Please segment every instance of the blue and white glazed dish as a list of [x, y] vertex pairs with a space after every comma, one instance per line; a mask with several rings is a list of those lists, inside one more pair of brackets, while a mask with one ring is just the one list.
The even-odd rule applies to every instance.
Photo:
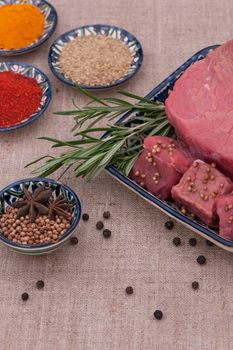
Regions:
[[0, 132], [12, 131], [19, 128], [23, 127], [31, 123], [40, 118], [47, 108], [48, 107], [52, 97], [52, 91], [50, 82], [48, 78], [45, 73], [44, 73], [39, 69], [31, 65], [23, 63], [15, 62], [0, 62], [0, 73], [3, 72], [9, 71], [23, 75], [29, 77], [34, 78], [43, 90], [43, 95], [38, 110], [33, 114], [25, 119], [21, 121], [17, 124], [9, 127], [4, 128], [0, 128]]
[[110, 25], [96, 24], [91, 25], [86, 25], [72, 30], [64, 34], [57, 38], [51, 47], [49, 52], [48, 61], [50, 67], [54, 75], [60, 80], [71, 86], [75, 86], [78, 85], [64, 75], [59, 65], [59, 59], [62, 52], [66, 44], [72, 40], [78, 37], [93, 35], [103, 35], [114, 38], [119, 40], [126, 45], [127, 45], [131, 52], [133, 57], [133, 62], [130, 69], [125, 76], [122, 77], [113, 83], [108, 85], [80, 85], [82, 88], [90, 90], [99, 90], [103, 89], [112, 88], [124, 83], [133, 77], [137, 73], [141, 66], [143, 61], [143, 50], [141, 45], [137, 38], [127, 31], [119, 27]]
[[[181, 223], [193, 231], [194, 231], [208, 240], [211, 241], [223, 249], [233, 252], [233, 242], [225, 239], [218, 235], [218, 231], [210, 228], [199, 220], [195, 220], [182, 214], [181, 211], [175, 203], [160, 199], [150, 193], [141, 187], [128, 177], [125, 176], [113, 166], [108, 166], [107, 171], [116, 179], [160, 210], [172, 218]], [[146, 97], [150, 99], [158, 100], [164, 102], [168, 96], [169, 91], [173, 89], [174, 84], [188, 67], [195, 62], [202, 59], [211, 51], [215, 49], [219, 45], [215, 45], [203, 49], [195, 54], [174, 72], [170, 75], [161, 83], [150, 92]], [[129, 117], [133, 117], [130, 111], [122, 117], [117, 123], [126, 122]]]
[[51, 179], [43, 178], [31, 178], [27, 179], [20, 180], [9, 185], [0, 191], [0, 216], [4, 213], [7, 207], [8, 207], [19, 198], [21, 198], [23, 194], [23, 185], [25, 185], [30, 191], [34, 192], [40, 185], [44, 184], [51, 187], [53, 191], [53, 196], [55, 199], [62, 194], [66, 198], [68, 202], [72, 202], [74, 204], [71, 210], [72, 217], [71, 224], [70, 228], [64, 233], [56, 243], [31, 244], [27, 244], [15, 243], [7, 238], [0, 232], [0, 242], [15, 251], [23, 254], [34, 255], [40, 255], [52, 252], [62, 246], [72, 234], [79, 222], [81, 214], [81, 205], [79, 200], [76, 194], [70, 187], [66, 185]]
[[[51, 36], [55, 30], [57, 25], [57, 13], [55, 9], [51, 4], [44, 0], [27, 0], [26, 4], [27, 3], [31, 4], [39, 8], [39, 9], [43, 14], [45, 19], [45, 23], [44, 30], [40, 37], [33, 43], [21, 49], [15, 49], [9, 50], [1, 49], [0, 52], [0, 56], [4, 56], [19, 55], [32, 51], [42, 46]], [[23, 2], [20, 0], [0, 0], [0, 6], [14, 4], [18, 4]]]

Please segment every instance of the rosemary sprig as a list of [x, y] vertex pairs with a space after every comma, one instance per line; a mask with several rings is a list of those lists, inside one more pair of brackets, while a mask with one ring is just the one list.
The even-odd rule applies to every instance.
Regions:
[[[122, 96], [129, 97], [137, 101], [135, 104], [122, 99], [112, 98], [106, 98], [100, 99], [89, 92], [79, 88], [81, 92], [90, 98], [90, 103], [86, 106], [75, 110], [55, 113], [59, 115], [70, 115], [74, 116], [75, 124], [73, 130], [77, 139], [72, 141], [63, 141], [46, 137], [39, 138], [53, 143], [52, 148], [68, 147], [68, 150], [57, 157], [46, 156], [36, 160], [26, 166], [29, 166], [42, 160], [46, 160], [43, 165], [32, 172], [43, 177], [50, 175], [61, 167], [65, 168], [63, 175], [70, 167], [74, 167], [75, 176], [82, 176], [89, 180], [93, 179], [97, 175], [110, 164], [116, 166], [123, 174], [128, 175], [130, 172], [134, 163], [140, 154], [143, 148], [143, 138], [148, 135], [163, 135], [172, 136], [173, 129], [168, 120], [165, 113], [164, 105], [160, 102], [154, 101], [129, 93], [119, 92]], [[135, 112], [124, 122], [97, 128], [95, 125], [104, 118], [109, 121], [127, 112]], [[96, 132], [105, 132], [104, 137], [100, 138], [94, 136]], [[85, 130], [79, 129], [88, 124]]]

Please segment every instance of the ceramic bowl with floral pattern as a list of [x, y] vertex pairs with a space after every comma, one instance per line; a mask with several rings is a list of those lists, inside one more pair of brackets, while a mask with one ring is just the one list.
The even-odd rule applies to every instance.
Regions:
[[[27, 0], [26, 3], [31, 4], [37, 7], [41, 11], [44, 16], [45, 20], [45, 24], [44, 29], [41, 35], [36, 41], [29, 45], [21, 49], [14, 49], [10, 50], [6, 49], [1, 49], [0, 52], [0, 56], [10, 56], [24, 54], [28, 52], [32, 51], [42, 46], [51, 36], [55, 30], [55, 29], [57, 25], [57, 13], [55, 9], [51, 4], [44, 0]], [[23, 1], [21, 0], [0, 0], [0, 7], [5, 5], [18, 4], [23, 3]]]
[[65, 242], [70, 238], [77, 226], [79, 222], [81, 214], [81, 205], [78, 197], [74, 191], [70, 187], [66, 185], [51, 179], [43, 178], [30, 178], [26, 179], [20, 180], [9, 185], [0, 191], [0, 219], [2, 214], [4, 214], [7, 208], [8, 207], [17, 200], [23, 196], [23, 186], [33, 193], [40, 186], [44, 184], [46, 187], [50, 187], [52, 190], [52, 194], [55, 199], [62, 194], [67, 200], [67, 203], [72, 203], [71, 213], [72, 217], [70, 226], [62, 236], [58, 240], [56, 243], [29, 244], [15, 243], [11, 240], [5, 237], [0, 229], [0, 243], [1, 243], [15, 251], [23, 254], [34, 255], [40, 255], [52, 252], [53, 251], [64, 245]]
[[33, 122], [42, 116], [45, 111], [49, 105], [52, 97], [52, 91], [50, 82], [46, 74], [39, 69], [31, 65], [23, 63], [17, 62], [0, 62], [0, 73], [3, 72], [9, 71], [23, 75], [29, 77], [34, 78], [40, 86], [43, 92], [42, 98], [38, 110], [30, 116], [20, 121], [20, 122], [9, 127], [0, 128], [0, 132], [12, 131], [19, 128], [23, 127]]

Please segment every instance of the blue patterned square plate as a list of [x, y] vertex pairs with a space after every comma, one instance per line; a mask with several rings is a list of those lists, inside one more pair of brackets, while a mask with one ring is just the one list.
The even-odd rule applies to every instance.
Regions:
[[143, 52], [142, 47], [139, 41], [132, 34], [125, 30], [119, 27], [111, 25], [97, 24], [93, 24], [89, 25], [86, 25], [72, 30], [64, 34], [57, 38], [51, 47], [49, 53], [48, 58], [48, 62], [51, 69], [54, 75], [59, 79], [72, 87], [78, 85], [65, 76], [61, 70], [59, 64], [59, 59], [62, 52], [66, 44], [75, 38], [83, 36], [96, 35], [102, 35], [114, 38], [119, 40], [126, 45], [127, 45], [131, 52], [133, 57], [133, 62], [130, 69], [125, 76], [122, 77], [118, 80], [111, 84], [107, 85], [79, 85], [83, 88], [89, 90], [100, 90], [115, 87], [127, 81], [133, 77], [137, 73], [141, 66], [143, 61]]
[[43, 94], [40, 105], [38, 109], [35, 113], [18, 123], [12, 126], [4, 128], [0, 128], [0, 132], [12, 131], [19, 128], [23, 127], [31, 123], [40, 118], [47, 108], [48, 107], [52, 97], [52, 91], [50, 82], [46, 74], [37, 68], [31, 65], [23, 63], [15, 62], [0, 62], [0, 72], [10, 71], [21, 74], [28, 77], [34, 78], [43, 90]]
[[[57, 13], [55, 9], [51, 4], [44, 0], [28, 0], [25, 2], [33, 5], [39, 8], [40, 11], [44, 14], [45, 20], [45, 25], [44, 30], [40, 37], [34, 42], [26, 47], [25, 47], [21, 49], [9, 50], [1, 49], [0, 52], [0, 56], [7, 56], [24, 54], [40, 47], [50, 38], [54, 31], [57, 25]], [[0, 6], [6, 5], [23, 3], [22, 0], [0, 0]]]
[[[199, 220], [193, 219], [182, 214], [178, 207], [175, 203], [160, 199], [150, 193], [141, 187], [128, 177], [125, 176], [113, 166], [108, 166], [107, 171], [116, 179], [160, 210], [181, 223], [193, 231], [194, 231], [208, 240], [211, 241], [220, 247], [229, 251], [233, 252], [233, 242], [225, 239], [219, 236], [218, 232], [210, 228]], [[170, 90], [172, 90], [175, 83], [186, 69], [195, 62], [202, 59], [211, 51], [215, 49], [219, 45], [215, 45], [203, 49], [194, 55], [182, 65], [173, 73], [170, 75], [161, 83], [150, 92], [146, 97], [150, 99], [158, 100], [164, 102], [166, 99]], [[132, 113], [129, 112], [122, 117], [117, 123], [125, 122], [130, 117], [132, 117]]]

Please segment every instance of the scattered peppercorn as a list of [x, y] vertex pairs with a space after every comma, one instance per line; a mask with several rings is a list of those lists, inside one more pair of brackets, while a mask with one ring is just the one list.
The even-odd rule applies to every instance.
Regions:
[[154, 313], [154, 315], [155, 319], [160, 320], [162, 319], [163, 315], [162, 311], [158, 310], [157, 309]]
[[105, 219], [109, 219], [110, 217], [110, 212], [109, 211], [105, 211], [103, 214], [103, 218]]
[[192, 282], [192, 287], [195, 291], [196, 290], [199, 288], [199, 283], [197, 281], [193, 281], [195, 282]]
[[181, 243], [181, 239], [179, 237], [175, 237], [173, 240], [173, 244], [176, 246], [179, 246]]
[[196, 246], [197, 242], [198, 241], [194, 238], [190, 238], [189, 241], [189, 245], [192, 246]]
[[96, 228], [99, 230], [102, 230], [104, 226], [103, 222], [102, 221], [98, 221], [96, 224]]
[[44, 281], [42, 280], [38, 280], [36, 283], [36, 287], [39, 289], [43, 289], [44, 287]]
[[29, 299], [29, 294], [25, 292], [21, 295], [22, 300], [25, 301]]
[[78, 244], [78, 238], [75, 236], [74, 236], [70, 238], [70, 241], [71, 245], [75, 245]]
[[204, 256], [200, 255], [201, 256], [198, 256], [197, 260], [198, 264], [202, 265], [206, 263], [206, 258]]
[[111, 234], [111, 231], [108, 229], [104, 229], [103, 232], [103, 236], [106, 238], [110, 238]]
[[167, 221], [165, 224], [165, 228], [169, 230], [172, 230], [174, 226], [174, 223], [171, 221]]
[[84, 221], [88, 221], [89, 219], [89, 214], [85, 213], [82, 215], [83, 222]]
[[133, 287], [132, 286], [128, 286], [125, 291], [126, 291], [126, 294], [130, 294], [128, 295], [133, 294]]
[[214, 246], [214, 243], [208, 240], [206, 240], [206, 244], [209, 246]]

